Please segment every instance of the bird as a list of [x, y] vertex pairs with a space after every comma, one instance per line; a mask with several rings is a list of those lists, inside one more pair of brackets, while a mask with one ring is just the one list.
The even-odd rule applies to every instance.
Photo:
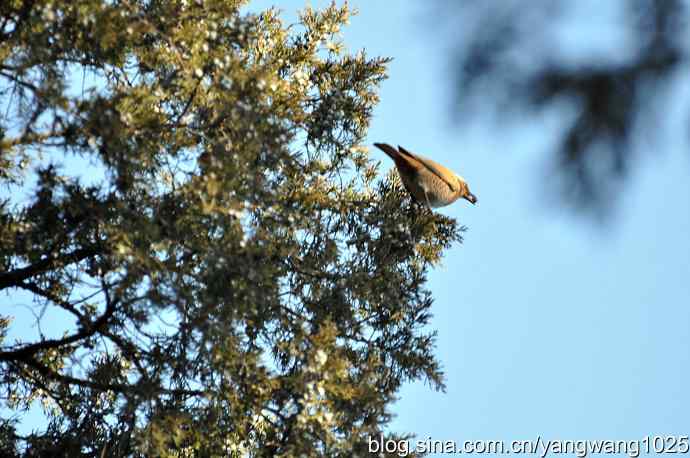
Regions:
[[400, 146], [396, 149], [389, 144], [381, 143], [374, 143], [374, 145], [388, 155], [394, 161], [400, 177], [405, 187], [415, 200], [431, 208], [436, 208], [446, 206], [454, 202], [461, 197], [473, 204], [477, 205], [477, 197], [470, 191], [467, 183], [463, 178], [447, 168], [430, 159], [413, 153]]

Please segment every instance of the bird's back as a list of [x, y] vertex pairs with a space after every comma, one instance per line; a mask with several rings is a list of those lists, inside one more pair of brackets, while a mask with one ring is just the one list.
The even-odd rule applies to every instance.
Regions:
[[454, 173], [445, 167], [429, 159], [410, 152], [401, 147], [396, 149], [387, 144], [375, 143], [375, 145], [393, 159], [404, 186], [416, 201], [427, 204], [432, 207], [438, 207], [447, 205], [458, 199], [460, 195], [457, 188]]

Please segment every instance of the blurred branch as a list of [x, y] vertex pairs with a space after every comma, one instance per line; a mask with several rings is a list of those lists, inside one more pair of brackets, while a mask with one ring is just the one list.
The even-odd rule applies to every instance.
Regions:
[[[632, 2], [615, 2], [612, 7], [621, 7], [621, 24], [608, 24], [604, 26], [620, 25], [633, 32], [633, 39], [626, 41], [615, 54], [605, 58], [595, 53], [584, 55], [578, 50], [550, 45], [561, 24], [583, 26], [583, 39], [587, 39], [584, 25], [572, 21], [570, 5], [576, 2], [560, 2], [555, 6], [543, 1], [528, 5], [514, 2], [472, 2], [459, 4], [443, 1], [444, 15], [448, 16], [448, 9], [454, 9], [456, 14], [449, 17], [463, 19], [466, 24], [476, 24], [475, 30], [457, 50], [458, 88], [458, 111], [479, 113], [499, 107], [496, 111], [501, 116], [512, 115], [521, 121], [539, 116], [539, 110], [552, 106], [557, 102], [565, 102], [576, 111], [572, 120], [563, 115], [564, 128], [553, 149], [555, 170], [562, 179], [565, 203], [576, 203], [581, 209], [608, 210], [617, 195], [613, 186], [618, 179], [626, 177], [631, 164], [636, 158], [633, 142], [639, 130], [648, 128], [651, 136], [656, 133], [655, 128], [639, 121], [641, 115], [654, 114], [653, 105], [659, 97], [649, 97], [671, 83], [677, 69], [688, 62], [687, 45], [682, 39], [688, 17], [685, 5], [676, 0], [639, 0]], [[476, 99], [480, 104], [465, 103]]]

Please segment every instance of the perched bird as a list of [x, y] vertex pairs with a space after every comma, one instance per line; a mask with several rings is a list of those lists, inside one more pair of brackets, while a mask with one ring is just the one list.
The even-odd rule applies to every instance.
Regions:
[[427, 158], [412, 153], [399, 146], [397, 150], [388, 144], [375, 143], [373, 144], [394, 160], [400, 177], [406, 188], [417, 202], [425, 204], [429, 207], [440, 207], [448, 205], [461, 197], [473, 204], [477, 202], [476, 196], [471, 193], [465, 180], [449, 169]]

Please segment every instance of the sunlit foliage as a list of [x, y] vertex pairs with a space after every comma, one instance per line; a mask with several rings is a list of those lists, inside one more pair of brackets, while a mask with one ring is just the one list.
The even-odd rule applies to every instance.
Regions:
[[[252, 15], [236, 0], [9, 1], [0, 5], [0, 288], [3, 292], [0, 327], [0, 391], [6, 412], [16, 413], [0, 425], [0, 448], [7, 454], [81, 456], [352, 456], [365, 451], [367, 436], [380, 434], [390, 418], [389, 408], [403, 382], [422, 378], [435, 388], [443, 388], [442, 374], [433, 353], [434, 334], [427, 327], [433, 297], [424, 286], [428, 269], [439, 261], [443, 249], [460, 240], [461, 226], [412, 203], [393, 176], [382, 177], [363, 143], [387, 60], [345, 51], [340, 33], [352, 14], [347, 5], [302, 11], [298, 24], [283, 24], [276, 9]], [[18, 297], [31, 297], [37, 323], [52, 315], [62, 331], [44, 336], [31, 322], [14, 316]], [[18, 433], [25, 408], [41, 404], [47, 423], [26, 436]]]

